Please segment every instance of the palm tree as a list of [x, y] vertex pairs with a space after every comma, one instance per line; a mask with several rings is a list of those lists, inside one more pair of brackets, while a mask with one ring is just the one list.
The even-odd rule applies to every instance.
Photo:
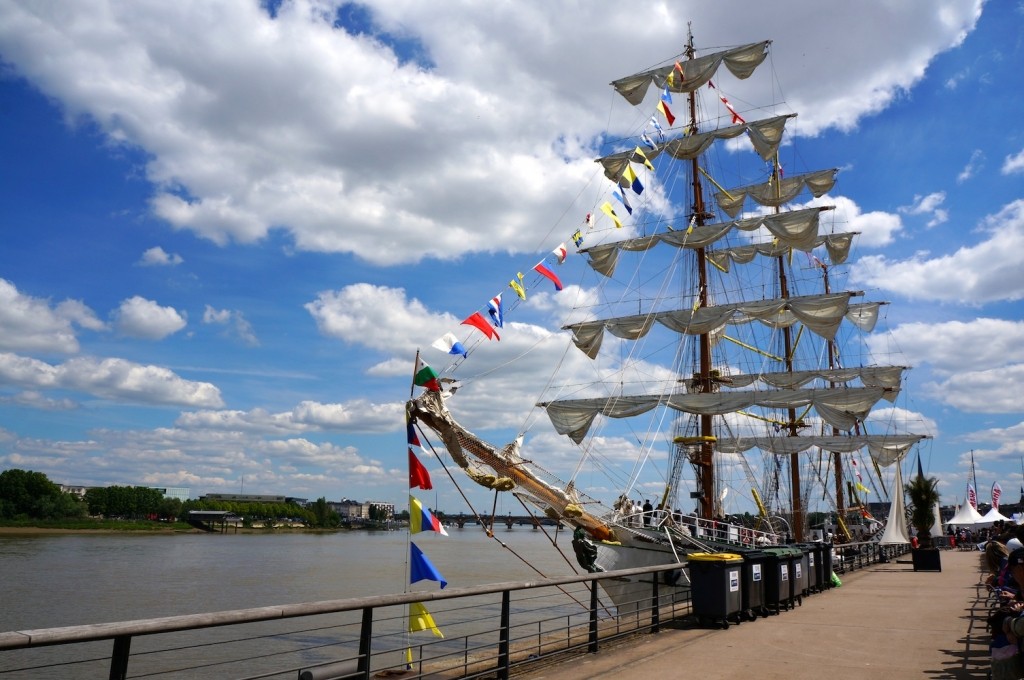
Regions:
[[934, 523], [934, 508], [940, 497], [937, 487], [938, 481], [935, 477], [927, 478], [920, 474], [909, 483], [905, 485], [905, 490], [910, 500], [911, 510], [910, 520], [916, 531], [920, 547], [927, 548], [932, 547], [932, 541], [931, 530]]

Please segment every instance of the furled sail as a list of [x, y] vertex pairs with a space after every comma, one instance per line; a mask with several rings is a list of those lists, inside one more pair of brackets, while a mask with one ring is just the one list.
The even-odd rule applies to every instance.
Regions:
[[704, 85], [712, 78], [723, 63], [730, 72], [739, 79], [747, 79], [767, 56], [769, 41], [761, 41], [681, 62], [679, 70], [673, 63], [668, 65], [615, 80], [611, 84], [625, 99], [635, 106], [642, 102], [651, 83], [660, 89], [667, 87], [674, 92], [691, 92]]
[[831, 383], [846, 383], [858, 379], [867, 387], [898, 387], [901, 383], [903, 373], [908, 369], [903, 366], [864, 366], [858, 367], [795, 371], [786, 371], [731, 375], [716, 381], [720, 384], [735, 388], [744, 388], [759, 382], [780, 389], [786, 389], [804, 386], [815, 380], [820, 380]]
[[624, 418], [640, 415], [660, 405], [682, 412], [701, 415], [725, 415], [753, 407], [795, 409], [811, 406], [826, 423], [840, 430], [848, 430], [867, 417], [874, 405], [882, 398], [894, 400], [899, 388], [871, 387], [855, 388], [790, 389], [782, 390], [743, 390], [713, 393], [677, 393], [642, 395], [626, 395], [600, 398], [559, 400], [537, 404], [545, 408], [556, 431], [580, 444], [597, 415], [613, 418]]
[[675, 138], [665, 142], [655, 144], [654, 148], [649, 147], [642, 150], [643, 156], [637, 153], [635, 149], [618, 152], [596, 159], [604, 168], [604, 173], [607, 178], [624, 186], [629, 186], [622, 178], [628, 162], [642, 163], [646, 160], [652, 161], [664, 152], [678, 160], [692, 160], [705, 151], [718, 139], [731, 139], [746, 132], [757, 153], [766, 161], [776, 154], [781, 143], [787, 120], [796, 117], [796, 114], [786, 114], [767, 119], [759, 120]]
[[793, 200], [805, 187], [816, 198], [822, 196], [833, 188], [838, 169], [827, 169], [783, 178], [776, 182], [767, 182], [719, 191], [715, 193], [715, 198], [720, 208], [731, 217], [738, 215], [747, 196], [762, 206], [779, 207]]
[[[707, 257], [721, 270], [729, 272], [733, 263], [740, 264], [746, 264], [752, 261], [757, 255], [773, 258], [787, 255], [793, 249], [779, 239], [774, 242], [768, 243], [759, 243], [745, 246], [731, 247], [707, 252]], [[861, 232], [847, 232], [816, 237], [813, 248], [824, 246], [832, 264], [841, 264], [845, 262], [852, 244], [853, 237]]]
[[719, 438], [715, 448], [721, 453], [742, 453], [752, 449], [756, 449], [780, 455], [793, 455], [815, 447], [837, 453], [851, 453], [866, 447], [874, 461], [881, 467], [887, 467], [897, 460], [906, 452], [926, 436], [915, 434], [867, 434], [844, 436], [811, 435], [787, 436], [783, 434], [776, 437], [759, 437]]
[[[562, 328], [573, 331], [573, 343], [590, 358], [595, 358], [600, 348], [606, 330], [617, 337], [634, 340], [645, 336], [656, 322], [680, 334], [695, 335], [714, 332], [729, 324], [738, 325], [757, 321], [774, 328], [789, 328], [799, 321], [821, 337], [831, 340], [852, 306], [849, 299], [861, 292], [836, 293], [735, 303], [693, 309], [673, 310], [582, 322], [568, 325]], [[852, 320], [861, 328], [864, 321], [863, 312], [859, 311]], [[876, 306], [880, 303], [863, 303]]]
[[[735, 230], [751, 232], [763, 227], [778, 241], [774, 244], [768, 243], [728, 249], [730, 255], [722, 257], [727, 263], [729, 259], [740, 262], [749, 261], [760, 248], [765, 252], [776, 252], [779, 248], [794, 249], [808, 252], [821, 245], [825, 245], [834, 264], [846, 260], [852, 240], [852, 234], [842, 234], [823, 236], [819, 235], [821, 211], [832, 210], [831, 206], [809, 208], [783, 213], [765, 215], [695, 227], [691, 229], [662, 232], [651, 236], [633, 238], [581, 249], [593, 269], [606, 276], [611, 276], [614, 272], [620, 251], [645, 251], [660, 243], [679, 248], [699, 249], [709, 247]], [[744, 259], [746, 249], [751, 249], [750, 258]]]

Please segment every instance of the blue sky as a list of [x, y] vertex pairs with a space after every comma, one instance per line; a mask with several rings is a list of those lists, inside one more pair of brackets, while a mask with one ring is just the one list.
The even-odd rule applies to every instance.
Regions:
[[[927, 472], [940, 478], [944, 503], [963, 498], [972, 450], [982, 499], [995, 480], [1016, 501], [1024, 453], [1018, 383], [1024, 376], [1024, 255], [1024, 97], [1019, 65], [1024, 57], [1024, 3], [925, 0], [829, 7], [810, 1], [749, 4], [741, 14], [721, 3], [434, 3], [224, 2], [46, 4], [0, 0], [0, 466], [40, 470], [61, 483], [188, 486], [198, 494], [235, 491], [405, 502], [404, 403], [417, 347], [439, 369], [446, 359], [428, 346], [505, 286], [569, 237], [586, 211], [602, 132], [630, 114], [607, 82], [678, 54], [692, 20], [698, 47], [722, 47], [771, 38], [770, 79], [731, 86], [733, 104], [780, 100], [800, 114], [792, 149], [803, 165], [842, 168], [829, 200], [862, 235], [847, 273], [851, 284], [891, 302], [877, 351], [899, 351], [912, 370], [899, 405], [935, 436], [920, 452]], [[461, 370], [471, 396], [458, 406], [467, 427], [500, 440], [526, 430], [528, 452], [554, 473], [571, 475], [577, 455], [530, 408], [569, 342], [561, 327], [575, 298], [584, 296], [582, 258], [572, 256], [558, 271], [567, 288], [560, 295], [540, 285], [512, 312], [502, 342], [476, 348]], [[429, 505], [464, 510], [450, 482], [442, 482]], [[658, 488], [655, 469], [639, 488]]]

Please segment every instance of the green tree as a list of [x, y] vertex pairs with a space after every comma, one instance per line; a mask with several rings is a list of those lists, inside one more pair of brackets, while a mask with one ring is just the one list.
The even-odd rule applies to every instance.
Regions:
[[934, 505], [939, 502], [940, 495], [937, 489], [938, 480], [934, 477], [926, 478], [922, 475], [918, 475], [909, 483], [905, 485], [905, 490], [910, 500], [910, 522], [915, 527], [920, 547], [931, 548], [932, 542], [931, 530], [934, 523]]
[[84, 506], [73, 496], [64, 492], [43, 473], [18, 469], [9, 469], [0, 473], [0, 518], [7, 519], [22, 517], [37, 519], [59, 519], [65, 517], [78, 517], [83, 515], [85, 511]]

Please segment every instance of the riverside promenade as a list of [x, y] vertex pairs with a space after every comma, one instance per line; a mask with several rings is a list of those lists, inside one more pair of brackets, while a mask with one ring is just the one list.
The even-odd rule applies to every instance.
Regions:
[[716, 630], [689, 627], [663, 628], [659, 633], [642, 635], [604, 646], [595, 654], [585, 654], [513, 674], [516, 679], [547, 680], [567, 678], [610, 679], [700, 678], [707, 679], [757, 678], [761, 680], [862, 680], [873, 679], [898, 680], [918, 678], [986, 679], [988, 671], [988, 636], [985, 629], [988, 609], [979, 552], [942, 551], [942, 572], [914, 572], [907, 555], [894, 562], [875, 565], [841, 575], [843, 586], [803, 598], [803, 605], [777, 615]]

